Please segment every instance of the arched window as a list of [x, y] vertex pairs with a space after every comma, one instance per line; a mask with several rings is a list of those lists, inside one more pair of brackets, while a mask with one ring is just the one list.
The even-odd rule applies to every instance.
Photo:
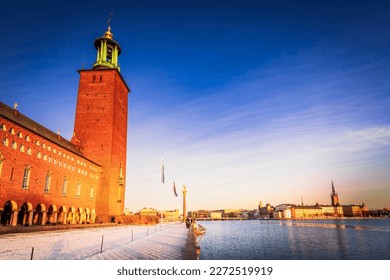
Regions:
[[67, 194], [68, 179], [69, 178], [65, 177], [63, 183], [62, 192], [62, 196], [66, 196]]
[[12, 143], [12, 148], [16, 150], [17, 148], [17, 144], [14, 140]]
[[50, 189], [51, 179], [52, 173], [50, 170], [46, 175], [45, 185], [44, 188], [44, 192], [46, 193], [50, 193]]
[[29, 165], [27, 165], [24, 170], [23, 180], [22, 185], [22, 189], [26, 189], [26, 191], [29, 187], [29, 184], [31, 172], [31, 166]]
[[26, 141], [30, 142], [31, 140], [31, 138], [27, 135], [25, 138]]
[[17, 135], [17, 137], [22, 138], [23, 138], [23, 136], [22, 132], [18, 132]]
[[30, 147], [28, 147], [27, 150], [27, 154], [30, 155], [32, 154], [32, 151]]
[[37, 146], [40, 146], [40, 141], [38, 140], [36, 140], [35, 143]]
[[3, 123], [2, 125], [1, 123], [0, 129], [4, 131], [8, 130], [6, 129], [6, 125]]
[[15, 135], [15, 131], [14, 128], [12, 128], [9, 130], [9, 134], [10, 133], [13, 135]]
[[41, 157], [41, 153], [42, 152], [38, 151], [37, 156], [38, 159], [41, 159], [42, 155]]
[[23, 144], [21, 144], [19, 150], [20, 152], [24, 152], [25, 150], [25, 148]]
[[43, 160], [46, 161], [47, 159], [47, 155], [45, 153], [43, 156]]
[[6, 138], [4, 138], [2, 142], [4, 146], [8, 146], [9, 144], [9, 140]]

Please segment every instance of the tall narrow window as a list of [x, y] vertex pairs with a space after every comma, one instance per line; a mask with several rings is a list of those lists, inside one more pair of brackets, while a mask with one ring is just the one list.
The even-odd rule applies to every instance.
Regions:
[[49, 171], [46, 176], [45, 184], [44, 188], [44, 192], [46, 193], [50, 193], [50, 191], [51, 179], [52, 173], [53, 172]]
[[26, 189], [26, 191], [29, 187], [29, 184], [31, 172], [31, 166], [29, 165], [27, 165], [24, 170], [23, 180], [22, 185], [22, 189]]
[[65, 177], [63, 182], [62, 195], [62, 196], [66, 196], [67, 194], [68, 179], [69, 178]]
[[92, 201], [94, 194], [94, 188], [92, 185], [90, 188], [90, 198]]
[[2, 177], [2, 173], [3, 161], [5, 160], [4, 155], [3, 157], [1, 150], [0, 153], [0, 179]]
[[81, 181], [78, 181], [77, 186], [76, 194], [76, 198], [79, 198], [81, 193]]

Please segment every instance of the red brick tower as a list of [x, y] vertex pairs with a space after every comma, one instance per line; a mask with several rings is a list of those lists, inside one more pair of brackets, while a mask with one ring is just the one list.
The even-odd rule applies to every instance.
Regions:
[[128, 97], [129, 89], [119, 71], [118, 60], [121, 50], [119, 44], [114, 40], [109, 25], [108, 29], [102, 37], [96, 39], [94, 44], [97, 51], [97, 59], [91, 70], [79, 70], [80, 76], [74, 130], [74, 134], [71, 141], [81, 148], [84, 155], [102, 166], [101, 183], [97, 191], [97, 202], [96, 209], [98, 222], [111, 222], [124, 211], [124, 202], [126, 163], [127, 127], [128, 105]]

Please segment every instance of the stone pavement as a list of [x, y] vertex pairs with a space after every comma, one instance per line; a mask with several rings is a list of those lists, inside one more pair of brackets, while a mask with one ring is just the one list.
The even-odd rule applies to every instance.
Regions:
[[193, 234], [191, 230], [187, 229], [184, 223], [178, 223], [161, 231], [126, 244], [98, 253], [84, 259], [93, 260], [168, 260], [197, 259]]

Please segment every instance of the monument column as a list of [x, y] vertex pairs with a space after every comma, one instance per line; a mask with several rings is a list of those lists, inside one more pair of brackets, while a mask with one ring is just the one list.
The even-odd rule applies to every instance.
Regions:
[[187, 215], [186, 214], [186, 194], [187, 192], [186, 187], [187, 186], [183, 185], [183, 192], [182, 190], [183, 194], [183, 222], [187, 221], [186, 220]]

